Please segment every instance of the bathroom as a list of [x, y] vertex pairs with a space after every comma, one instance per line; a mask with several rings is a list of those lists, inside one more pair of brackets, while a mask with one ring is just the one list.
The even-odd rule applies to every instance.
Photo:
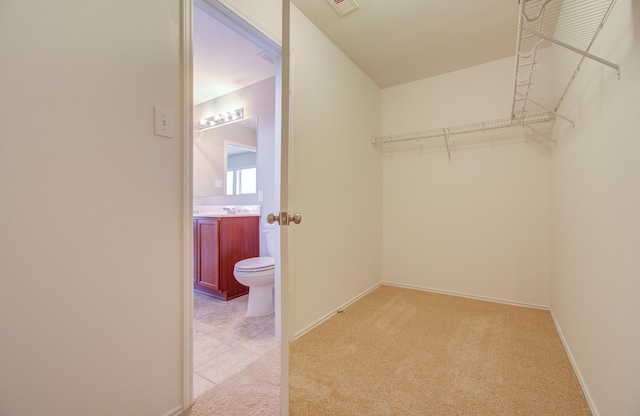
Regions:
[[[194, 100], [193, 195], [194, 219], [221, 218], [224, 222], [228, 217], [257, 218], [251, 225], [251, 239], [257, 239], [256, 247], [237, 258], [268, 256], [266, 215], [271, 212], [277, 212], [279, 171], [276, 173], [276, 61], [253, 44], [214, 18], [215, 12], [202, 5], [193, 9], [194, 27]], [[224, 295], [216, 296], [217, 290], [210, 291], [194, 283], [194, 398], [239, 371], [259, 356], [278, 346], [280, 325], [273, 312], [256, 316], [247, 316], [249, 296], [242, 291], [224, 291]], [[278, 233], [278, 228], [270, 228], [270, 233]], [[240, 288], [234, 280], [231, 285]]]

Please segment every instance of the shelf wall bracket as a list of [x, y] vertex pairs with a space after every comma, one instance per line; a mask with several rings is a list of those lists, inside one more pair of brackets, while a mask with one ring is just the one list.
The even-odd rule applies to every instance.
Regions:
[[564, 42], [558, 40], [546, 35], [545, 34], [523, 26], [522, 29], [527, 32], [531, 34], [565, 48], [583, 56], [589, 58], [614, 69], [619, 73], [621, 68], [616, 64], [574, 47]]
[[557, 145], [557, 141], [550, 136], [529, 125], [525, 125], [525, 126], [537, 134], [551, 142]]
[[566, 117], [558, 113], [558, 112], [548, 108], [545, 106], [537, 102], [530, 98], [522, 98], [527, 101], [528, 101], [537, 106], [543, 109], [568, 122], [572, 125], [572, 128], [575, 128], [575, 125], [573, 121]]
[[451, 162], [451, 156], [449, 144], [448, 138], [448, 134], [446, 129], [443, 129], [444, 139], [446, 146], [448, 157], [449, 162]]

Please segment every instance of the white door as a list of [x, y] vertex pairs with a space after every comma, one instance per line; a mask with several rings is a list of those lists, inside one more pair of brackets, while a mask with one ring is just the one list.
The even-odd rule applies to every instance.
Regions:
[[[290, 122], [289, 118], [290, 112], [290, 38], [289, 34], [290, 22], [289, 12], [290, 8], [290, 0], [282, 0], [282, 50], [280, 64], [277, 72], [281, 74], [279, 86], [281, 93], [276, 95], [281, 99], [280, 106], [281, 145], [280, 154], [280, 212], [284, 213], [283, 218], [288, 219], [289, 203], [289, 132]], [[279, 262], [276, 267], [276, 274], [279, 278], [280, 286], [277, 291], [276, 304], [280, 306], [281, 352], [281, 416], [289, 415], [289, 343], [291, 339], [290, 326], [289, 275], [289, 237], [288, 226], [281, 224]]]

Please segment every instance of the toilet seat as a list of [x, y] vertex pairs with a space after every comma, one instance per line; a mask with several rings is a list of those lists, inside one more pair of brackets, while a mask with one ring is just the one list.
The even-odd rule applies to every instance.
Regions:
[[256, 257], [245, 259], [240, 261], [235, 264], [234, 270], [240, 272], [247, 273], [256, 272], [254, 273], [269, 271], [275, 269], [275, 259], [272, 257]]

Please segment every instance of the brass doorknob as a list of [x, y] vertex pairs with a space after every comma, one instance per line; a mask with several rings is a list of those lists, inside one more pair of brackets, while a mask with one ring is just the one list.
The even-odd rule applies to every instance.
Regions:
[[296, 224], [300, 224], [302, 220], [301, 214], [297, 213], [292, 216], [287, 212], [280, 212], [277, 216], [270, 212], [267, 216], [267, 221], [270, 225], [277, 221], [281, 225], [287, 225], [291, 222]]

